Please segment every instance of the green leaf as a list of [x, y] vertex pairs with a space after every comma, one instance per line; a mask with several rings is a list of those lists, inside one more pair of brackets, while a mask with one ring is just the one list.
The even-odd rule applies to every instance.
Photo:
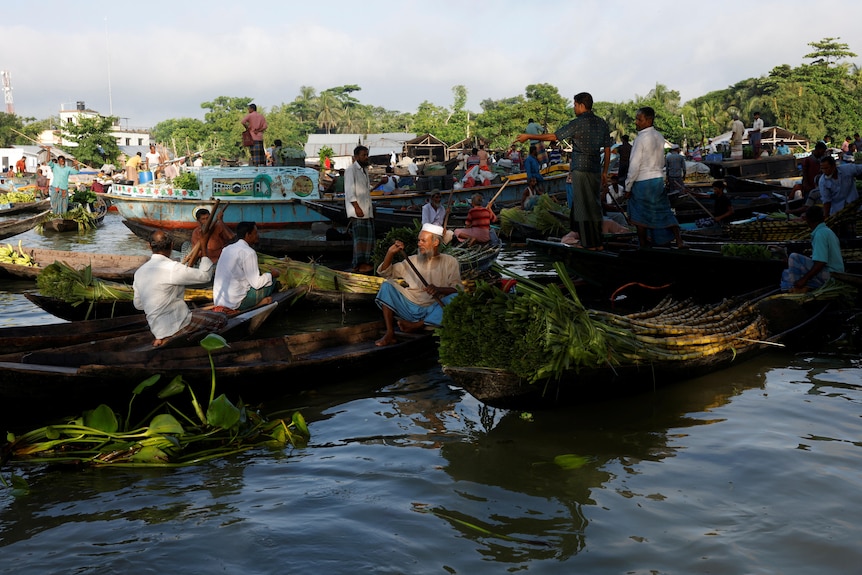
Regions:
[[96, 409], [84, 412], [84, 425], [91, 428], [108, 433], [114, 433], [119, 429], [119, 425], [116, 416], [111, 408], [104, 404], [100, 404]]
[[203, 348], [209, 352], [224, 348], [225, 347], [229, 347], [229, 345], [225, 339], [221, 336], [216, 334], [209, 334], [201, 340], [200, 344]]
[[563, 469], [567, 470], [578, 469], [590, 462], [590, 458], [585, 456], [580, 456], [572, 454], [558, 455], [554, 459], [554, 463]]
[[14, 474], [11, 476], [12, 492], [13, 496], [18, 496], [28, 494], [30, 491], [30, 487], [28, 482], [24, 478]]
[[138, 395], [145, 389], [153, 385], [160, 379], [161, 375], [154, 375], [139, 384], [134, 388], [133, 393], [134, 395]]
[[130, 460], [134, 462], [143, 463], [164, 463], [169, 462], [169, 456], [161, 449], [155, 446], [145, 446], [131, 456]]
[[186, 385], [181, 375], [178, 375], [158, 393], [158, 398], [163, 399], [176, 395], [180, 393], [185, 389]]
[[240, 410], [229, 401], [224, 393], [216, 398], [213, 402], [211, 402], [207, 411], [207, 421], [211, 426], [229, 429], [236, 425], [240, 418]]
[[164, 434], [177, 434], [182, 435], [185, 431], [179, 421], [169, 414], [159, 414], [154, 417], [149, 426], [146, 433], [149, 436]]
[[11, 432], [7, 432], [6, 438], [7, 442], [11, 443], [15, 441], [15, 434]]
[[306, 422], [304, 418], [300, 412], [294, 412], [292, 416], [292, 422], [296, 427], [298, 431], [307, 437], [310, 437], [310, 433], [307, 426]]

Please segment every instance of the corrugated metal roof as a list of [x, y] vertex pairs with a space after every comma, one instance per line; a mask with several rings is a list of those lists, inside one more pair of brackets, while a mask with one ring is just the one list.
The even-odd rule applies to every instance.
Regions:
[[388, 155], [392, 153], [402, 154], [404, 143], [415, 138], [417, 134], [396, 132], [397, 133], [364, 134], [309, 134], [304, 149], [307, 157], [317, 157], [321, 148], [329, 146], [333, 151], [334, 156], [352, 156], [354, 148], [360, 144], [368, 147], [370, 156]]

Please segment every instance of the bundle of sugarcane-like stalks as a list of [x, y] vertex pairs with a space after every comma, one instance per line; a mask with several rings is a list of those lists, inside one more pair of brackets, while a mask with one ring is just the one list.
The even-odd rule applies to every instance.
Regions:
[[376, 294], [384, 281], [382, 277], [347, 272], [337, 270], [311, 262], [302, 262], [288, 258], [282, 259], [259, 253], [258, 260], [261, 271], [276, 269], [279, 273], [278, 281], [287, 288], [306, 286], [312, 289], [360, 293]]
[[636, 344], [635, 354], [625, 351], [619, 356], [620, 361], [683, 361], [708, 357], [727, 350], [744, 348], [766, 339], [768, 335], [767, 323], [750, 301], [736, 301], [728, 299], [714, 305], [695, 304], [692, 300], [677, 301], [667, 296], [658, 305], [644, 312], [622, 315], [593, 310], [591, 314], [594, 320], [625, 329]]
[[[729, 226], [729, 235], [733, 240], [756, 241], [788, 241], [801, 240], [807, 238], [810, 232], [804, 218], [796, 218], [789, 220], [758, 220], [741, 223], [736, 223]], [[850, 221], [857, 221], [862, 219], [862, 213], [860, 209], [862, 205], [862, 197], [846, 205], [842, 209], [826, 218], [824, 223], [834, 230], [842, 223]]]
[[689, 300], [677, 301], [668, 298], [649, 311], [626, 315], [586, 308], [578, 299], [573, 283], [559, 262], [555, 267], [566, 290], [554, 285], [542, 285], [501, 268], [501, 273], [518, 279], [517, 296], [512, 297], [486, 284], [478, 286], [472, 293], [456, 298], [444, 308], [444, 320], [439, 349], [442, 364], [450, 366], [474, 366], [505, 370], [532, 382], [544, 379], [559, 379], [566, 372], [645, 363], [681, 363], [695, 361], [708, 362], [722, 352], [734, 354], [761, 345], [768, 335], [768, 325], [753, 302], [734, 299], [711, 305], [696, 304]]

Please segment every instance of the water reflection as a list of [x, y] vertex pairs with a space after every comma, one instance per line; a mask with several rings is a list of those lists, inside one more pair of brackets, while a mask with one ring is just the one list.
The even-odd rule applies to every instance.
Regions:
[[[723, 421], [711, 412], [725, 405], [745, 390], [764, 387], [765, 370], [752, 370], [748, 366], [693, 380], [649, 394], [606, 402], [529, 414], [478, 407], [469, 437], [462, 441], [443, 443], [441, 453], [447, 463], [443, 469], [456, 481], [458, 501], [435, 507], [434, 512], [444, 518], [464, 536], [475, 540], [482, 550], [496, 561], [518, 563], [528, 559], [566, 559], [584, 550], [587, 544], [589, 522], [584, 509], [597, 505], [594, 494], [612, 482], [618, 485], [620, 473], [636, 475], [644, 462], [656, 462], [675, 455], [679, 447], [675, 440], [689, 427], [707, 425]], [[549, 546], [506, 542], [505, 537], [537, 540]], [[503, 537], [491, 537], [465, 525], [473, 525]]]

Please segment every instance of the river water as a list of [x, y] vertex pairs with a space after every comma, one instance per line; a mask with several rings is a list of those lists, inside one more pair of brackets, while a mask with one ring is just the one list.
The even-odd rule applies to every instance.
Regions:
[[[857, 356], [839, 357], [776, 350], [715, 374], [632, 397], [534, 413], [487, 409], [454, 386], [435, 364], [393, 364], [337, 382], [324, 382], [312, 393], [285, 396], [266, 404], [269, 411], [301, 409], [313, 436], [307, 449], [275, 452], [263, 449], [179, 470], [98, 469], [90, 470], [5, 465], [0, 471], [7, 480], [12, 471], [27, 478], [32, 492], [19, 498], [0, 486], [0, 574], [265, 573], [286, 572], [412, 574], [541, 573], [700, 574], [852, 573], [862, 561], [860, 497], [862, 490], [862, 366]], [[91, 242], [23, 234], [23, 244], [105, 251], [112, 244], [137, 254], [147, 251], [111, 214]], [[0, 309], [5, 323], [52, 322], [20, 296], [27, 283], [1, 283]]]

